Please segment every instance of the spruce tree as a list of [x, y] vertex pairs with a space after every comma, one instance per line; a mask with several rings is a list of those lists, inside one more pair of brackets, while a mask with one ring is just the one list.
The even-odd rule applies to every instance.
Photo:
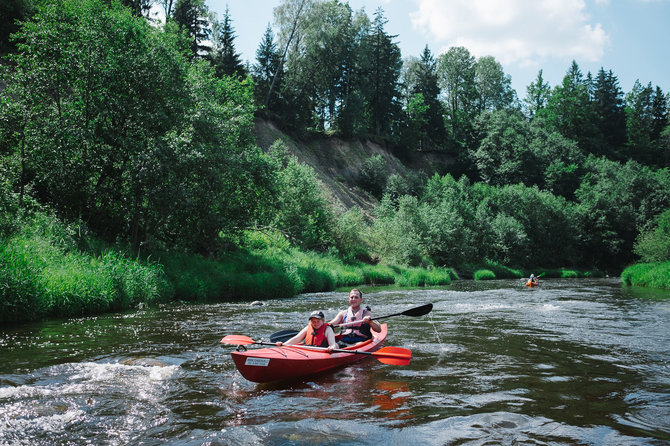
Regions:
[[[255, 90], [255, 97], [258, 105], [263, 105], [271, 87], [273, 78], [279, 71], [279, 68], [281, 56], [277, 48], [277, 45], [274, 40], [274, 34], [269, 22], [263, 37], [256, 52], [256, 58], [257, 62], [252, 67], [251, 73], [256, 85]], [[275, 93], [271, 96], [268, 108], [273, 106], [276, 96], [276, 89]], [[279, 72], [280, 78], [277, 85], [281, 84], [281, 76]]]
[[226, 8], [222, 22], [217, 23], [214, 36], [215, 46], [212, 51], [212, 61], [216, 70], [217, 76], [222, 77], [223, 75], [234, 76], [240, 79], [246, 77], [247, 73], [245, 67], [240, 58], [240, 56], [235, 50], [234, 41], [236, 37], [233, 29], [228, 7]]

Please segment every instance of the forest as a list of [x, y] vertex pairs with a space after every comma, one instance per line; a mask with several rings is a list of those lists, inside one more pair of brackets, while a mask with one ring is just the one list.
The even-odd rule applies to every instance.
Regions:
[[[461, 272], [489, 268], [496, 276], [567, 267], [603, 274], [620, 274], [624, 268], [639, 261], [670, 267], [670, 139], [669, 96], [651, 82], [637, 81], [630, 92], [623, 92], [612, 70], [584, 73], [574, 60], [559, 85], [549, 86], [540, 72], [521, 97], [511, 87], [511, 78], [492, 56], [476, 58], [465, 47], [453, 47], [441, 54], [402, 55], [380, 7], [371, 17], [339, 0], [284, 0], [274, 11], [274, 22], [259, 39], [255, 62], [244, 64], [236, 51], [234, 17], [210, 14], [205, 0], [7, 0], [2, 2], [0, 103], [0, 308], [8, 321], [118, 309], [155, 300], [241, 299], [283, 296], [365, 282], [422, 285], [447, 283]], [[381, 156], [370, 156], [360, 168], [355, 187], [379, 201], [370, 219], [358, 208], [340, 209], [327, 200], [313, 170], [290, 156], [282, 139], [263, 152], [252, 134], [255, 119], [273, 120], [285, 133], [303, 141], [335, 135], [350, 140], [372, 140], [388, 148], [402, 163], [427, 152], [447, 154], [454, 160], [449, 170], [430, 176], [420, 171], [391, 175]], [[167, 19], [158, 22], [150, 12], [159, 9]], [[654, 286], [670, 287], [667, 277]]]

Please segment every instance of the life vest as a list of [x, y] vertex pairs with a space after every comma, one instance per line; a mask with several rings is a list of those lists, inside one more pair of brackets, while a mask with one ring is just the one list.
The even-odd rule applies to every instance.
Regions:
[[305, 345], [308, 345], [322, 347], [328, 347], [329, 345], [327, 337], [325, 332], [329, 325], [324, 323], [318, 330], [314, 331], [309, 327], [305, 335], [305, 339], [304, 341]]
[[[362, 322], [360, 326], [346, 327], [341, 333], [343, 341], [360, 341], [369, 339], [372, 337], [370, 325]], [[365, 315], [366, 311], [370, 311], [366, 308], [360, 307], [358, 311], [355, 314], [350, 306], [344, 315], [342, 323], [346, 323], [347, 320], [354, 321], [362, 320]]]

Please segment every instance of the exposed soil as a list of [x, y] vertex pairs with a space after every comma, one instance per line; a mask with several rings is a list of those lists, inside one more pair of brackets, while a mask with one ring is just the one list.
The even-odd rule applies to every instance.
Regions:
[[410, 165], [406, 166], [385, 147], [370, 140], [354, 139], [347, 140], [336, 136], [319, 136], [301, 140], [282, 132], [272, 121], [258, 118], [255, 123], [255, 131], [258, 145], [265, 151], [278, 139], [282, 139], [288, 148], [289, 152], [301, 162], [310, 166], [314, 169], [323, 185], [327, 195], [336, 206], [346, 209], [357, 206], [368, 215], [379, 201], [357, 185], [360, 168], [366, 159], [377, 154], [381, 155], [385, 161], [389, 172], [404, 176], [411, 170], [422, 170], [429, 176], [436, 172], [443, 174], [454, 161], [446, 155], [431, 153], [414, 155]]

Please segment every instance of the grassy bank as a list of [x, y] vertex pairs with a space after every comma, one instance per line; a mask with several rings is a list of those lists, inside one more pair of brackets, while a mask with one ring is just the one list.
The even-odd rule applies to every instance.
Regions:
[[371, 265], [363, 263], [345, 264], [335, 256], [299, 251], [276, 237], [252, 234], [247, 237], [245, 248], [211, 260], [198, 255], [173, 252], [154, 253], [148, 258], [136, 258], [119, 249], [100, 248], [100, 241], [81, 239], [77, 228], [67, 227], [54, 218], [40, 214], [21, 225], [22, 229], [0, 242], [0, 322], [17, 322], [56, 317], [72, 317], [126, 309], [145, 303], [149, 304], [174, 300], [199, 301], [230, 301], [290, 297], [303, 292], [327, 291], [346, 286], [368, 285], [429, 286], [449, 284], [456, 276], [454, 270], [411, 268], [388, 265]]
[[171, 299], [174, 295], [173, 289], [160, 264], [153, 262], [132, 260], [115, 251], [107, 250], [97, 255], [81, 253], [70, 230], [53, 219], [42, 215], [36, 217], [23, 226], [23, 230], [0, 242], [0, 322], [13, 322], [40, 319], [46, 317], [65, 317], [92, 314], [132, 307], [141, 302], [151, 303]]
[[622, 282], [626, 285], [638, 286], [665, 289], [670, 289], [670, 261], [656, 263], [640, 263], [628, 267], [622, 272], [621, 277]]
[[471, 277], [475, 280], [508, 279], [527, 278], [532, 273], [541, 278], [576, 278], [603, 277], [605, 273], [595, 270], [580, 270], [565, 268], [547, 268], [539, 267], [528, 269], [511, 268], [495, 262], [487, 261], [482, 264], [476, 265], [467, 265], [462, 270], [463, 277]]

